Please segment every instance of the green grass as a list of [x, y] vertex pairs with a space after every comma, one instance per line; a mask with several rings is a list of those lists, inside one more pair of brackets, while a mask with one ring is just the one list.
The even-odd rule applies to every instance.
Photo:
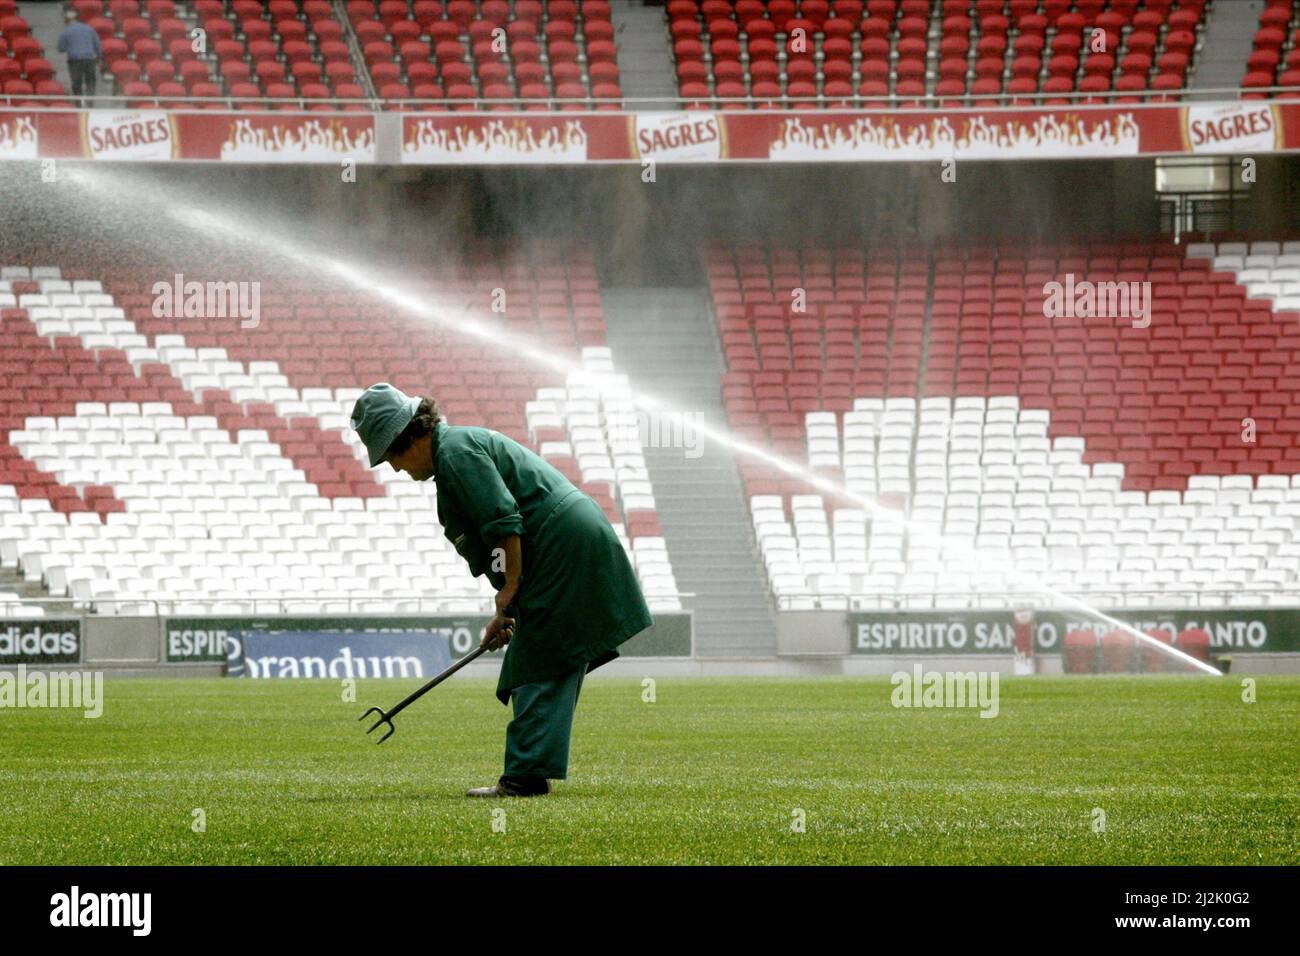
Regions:
[[[981, 720], [976, 710], [892, 708], [888, 679], [660, 679], [655, 703], [642, 703], [639, 680], [593, 678], [582, 688], [569, 777], [544, 799], [469, 801], [463, 789], [496, 780], [508, 711], [493, 699], [490, 681], [456, 678], [400, 716], [396, 736], [377, 748], [356, 719], [367, 705], [390, 706], [418, 682], [362, 681], [355, 704], [342, 702], [338, 681], [118, 680], [107, 683], [104, 716], [94, 721], [68, 710], [0, 710], [0, 864], [724, 863], [1131, 864], [1300, 863], [1300, 677], [1261, 677], [1256, 703], [1242, 703], [1240, 678], [1028, 678], [1002, 680], [1000, 716]], [[206, 811], [206, 833], [191, 830], [193, 809]], [[806, 813], [806, 832], [790, 828], [796, 807]], [[505, 832], [493, 832], [493, 810], [505, 810]], [[1093, 808], [1106, 813], [1104, 832], [1093, 832]]]

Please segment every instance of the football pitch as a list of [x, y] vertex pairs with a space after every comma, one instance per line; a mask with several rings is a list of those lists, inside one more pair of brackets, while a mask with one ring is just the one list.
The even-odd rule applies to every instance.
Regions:
[[339, 681], [263, 681], [220, 679], [108, 679], [102, 717], [88, 720], [77, 710], [0, 709], [0, 864], [1294, 864], [1300, 861], [1300, 677], [1258, 676], [1255, 702], [1243, 702], [1242, 677], [1003, 678], [996, 718], [982, 718], [977, 708], [895, 708], [889, 678], [745, 679], [659, 678], [650, 693], [639, 679], [594, 676], [584, 685], [575, 726], [569, 778], [542, 799], [470, 800], [463, 790], [496, 781], [509, 711], [493, 698], [494, 681], [455, 678], [398, 716], [396, 735], [379, 747], [357, 719], [368, 705], [389, 707], [420, 683], [416, 680], [360, 681], [350, 702]]

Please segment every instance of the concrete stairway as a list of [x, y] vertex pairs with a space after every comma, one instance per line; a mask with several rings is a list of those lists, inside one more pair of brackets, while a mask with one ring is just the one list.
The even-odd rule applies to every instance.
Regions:
[[[71, 77], [68, 69], [66, 56], [58, 52], [58, 39], [65, 26], [63, 4], [24, 2], [18, 4], [18, 14], [25, 18], [31, 30], [32, 37], [42, 44], [44, 57], [55, 67], [55, 77], [71, 94]], [[102, 78], [100, 84], [102, 89], [103, 83]]]
[[[695, 611], [697, 657], [771, 657], [776, 653], [775, 611], [752, 529], [752, 521], [732, 452], [701, 437], [693, 447], [647, 447], [645, 453], [660, 520], [679, 590], [696, 595], [683, 603]], [[616, 368], [628, 374], [633, 390], [659, 398], [675, 411], [689, 413], [713, 428], [727, 428], [721, 397], [721, 379], [724, 369], [718, 336], [705, 293], [692, 289], [606, 289], [602, 290], [608, 333]]]
[[610, 5], [611, 23], [614, 28], [621, 88], [625, 97], [637, 99], [654, 99], [660, 102], [631, 104], [636, 109], [676, 109], [676, 104], [672, 100], [677, 94], [673, 55], [663, 6], [648, 6], [635, 0], [612, 0]]
[[0, 594], [15, 594], [24, 601], [39, 601], [49, 598], [49, 594], [40, 583], [27, 583], [20, 572], [14, 568], [0, 567]]
[[[354, 64], [366, 64], [362, 44], [357, 34], [351, 18], [348, 14], [345, 0], [333, 0], [335, 19], [343, 26], [345, 41], [349, 47]], [[368, 67], [355, 70], [356, 80], [368, 97], [378, 98], [378, 94]]]
[[[1197, 90], [1240, 88], [1244, 76], [1259, 18], [1264, 6], [1263, 0], [1218, 0], [1206, 13], [1205, 25], [1201, 33], [1201, 49], [1197, 52], [1195, 69], [1189, 83], [1189, 88], [1193, 95]], [[1220, 99], [1223, 95], [1214, 95], [1207, 98]]]

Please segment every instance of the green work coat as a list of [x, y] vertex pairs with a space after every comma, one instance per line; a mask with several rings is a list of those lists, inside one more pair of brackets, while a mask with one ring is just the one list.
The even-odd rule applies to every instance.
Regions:
[[516, 625], [504, 659], [496, 694], [504, 705], [519, 685], [557, 678], [586, 663], [588, 672], [618, 656], [617, 647], [653, 623], [634, 571], [619, 540], [599, 505], [569, 482], [561, 472], [524, 446], [490, 429], [439, 423], [434, 432], [433, 453], [438, 515], [445, 534], [476, 576], [485, 575], [497, 590], [505, 584], [504, 572], [493, 569], [493, 548], [508, 535], [521, 536], [522, 568], [520, 587], [514, 603]]

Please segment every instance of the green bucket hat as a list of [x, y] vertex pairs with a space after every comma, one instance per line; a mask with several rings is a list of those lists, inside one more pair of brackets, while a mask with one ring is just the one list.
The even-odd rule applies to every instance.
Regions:
[[413, 419], [422, 399], [418, 396], [408, 396], [395, 387], [387, 383], [380, 383], [369, 387], [358, 399], [351, 415], [351, 425], [367, 449], [370, 467], [382, 464], [391, 444]]

